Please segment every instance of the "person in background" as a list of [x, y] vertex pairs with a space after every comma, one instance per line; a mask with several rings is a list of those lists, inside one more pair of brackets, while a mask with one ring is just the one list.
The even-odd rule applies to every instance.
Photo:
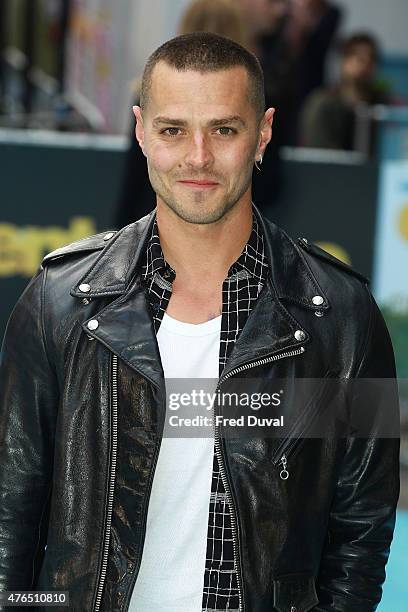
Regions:
[[[264, 162], [266, 166], [271, 163], [278, 171], [278, 158], [280, 147], [286, 143], [286, 136], [290, 119], [290, 110], [294, 104], [295, 88], [291, 57], [284, 33], [289, 13], [290, 5], [289, 0], [236, 0], [247, 25], [249, 33], [248, 49], [257, 56], [264, 73], [266, 105], [276, 108], [277, 119], [274, 125], [274, 132], [272, 145], [265, 154]], [[262, 193], [277, 191], [276, 181], [279, 173], [275, 171], [275, 186], [269, 185], [263, 185]], [[257, 196], [257, 182], [267, 182], [266, 173], [261, 177], [254, 176], [254, 196]], [[259, 200], [266, 201], [262, 194]]]
[[311, 91], [325, 85], [325, 70], [327, 58], [336, 36], [341, 20], [341, 11], [335, 4], [326, 0], [254, 0], [238, 0], [251, 33], [251, 51], [257, 55], [264, 71], [266, 96], [268, 103], [276, 108], [278, 121], [274, 130], [274, 142], [276, 147], [285, 146], [296, 146], [298, 142], [298, 118], [304, 101]]
[[[153, 210], [156, 204], [156, 195], [150, 183], [147, 168], [146, 160], [136, 140], [132, 121], [132, 129], [129, 149], [126, 156], [124, 174], [119, 200], [113, 222], [115, 227], [122, 227], [142, 217]], [[249, 46], [249, 33], [241, 12], [232, 0], [195, 0], [188, 6], [181, 19], [178, 34], [188, 34], [198, 31], [204, 31], [224, 36], [245, 47]], [[134, 89], [134, 103], [139, 104], [140, 89], [141, 79], [136, 79]]]
[[[390, 96], [386, 89], [376, 80], [376, 76], [379, 54], [379, 47], [373, 36], [364, 32], [359, 32], [349, 37], [343, 44], [341, 51], [340, 80], [334, 87], [321, 89], [313, 93], [307, 100], [304, 107], [301, 120], [302, 144], [307, 147], [346, 150], [356, 149], [356, 137], [357, 115], [362, 108], [390, 102]], [[370, 152], [374, 153], [375, 141], [373, 129], [371, 126], [371, 137]]]
[[248, 28], [249, 42], [249, 48], [258, 58], [261, 63], [266, 59], [267, 51], [264, 46], [264, 38], [272, 35], [278, 32], [289, 10], [289, 4], [288, 0], [236, 0]]
[[335, 4], [326, 0], [292, 0], [285, 35], [292, 53], [297, 59], [296, 73], [297, 93], [297, 100], [300, 105], [312, 91], [324, 85], [326, 81], [325, 71], [327, 56], [334, 41], [341, 21], [341, 11]]
[[196, 32], [213, 32], [228, 38], [237, 42], [243, 46], [248, 48], [250, 41], [250, 32], [241, 12], [233, 0], [194, 0], [186, 9], [181, 18], [179, 26], [179, 34], [190, 34]]

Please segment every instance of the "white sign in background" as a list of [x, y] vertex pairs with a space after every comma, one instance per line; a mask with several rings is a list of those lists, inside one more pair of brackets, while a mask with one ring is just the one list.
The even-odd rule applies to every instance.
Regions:
[[403, 160], [383, 162], [380, 171], [379, 200], [377, 218], [377, 226], [375, 246], [374, 283], [373, 290], [374, 294], [380, 305], [386, 305], [396, 311], [408, 312], [408, 160]]

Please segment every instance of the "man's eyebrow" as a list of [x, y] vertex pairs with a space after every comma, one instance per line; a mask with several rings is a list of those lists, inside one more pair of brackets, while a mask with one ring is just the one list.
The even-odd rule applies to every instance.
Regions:
[[181, 126], [183, 127], [187, 125], [187, 122], [183, 120], [179, 119], [162, 116], [159, 116], [154, 119], [152, 123], [154, 128], [161, 124], [170, 124], [174, 126]]
[[[210, 120], [207, 125], [210, 127], [215, 127], [222, 126], [228, 124], [239, 124], [243, 127], [246, 127], [246, 123], [238, 114], [233, 116], [225, 117], [223, 118]], [[153, 127], [157, 127], [162, 124], [171, 125], [173, 126], [184, 127], [187, 125], [187, 121], [180, 119], [162, 116], [158, 116], [152, 121]]]
[[239, 124], [243, 127], [246, 127], [246, 123], [240, 116], [236, 115], [227, 117], [224, 118], [211, 120], [209, 123], [209, 126], [212, 127], [222, 126], [226, 124], [233, 124], [231, 123]]

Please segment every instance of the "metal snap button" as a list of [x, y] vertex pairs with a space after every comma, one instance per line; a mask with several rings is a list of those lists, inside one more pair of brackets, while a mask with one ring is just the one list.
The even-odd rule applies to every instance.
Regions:
[[318, 317], [322, 317], [324, 316], [324, 312], [322, 311], [315, 311], [314, 315]]
[[99, 322], [95, 319], [91, 319], [87, 324], [88, 329], [92, 330], [92, 331], [97, 329], [99, 325]]
[[114, 232], [110, 232], [106, 234], [103, 238], [104, 241], [106, 241], [110, 239], [114, 236]]
[[90, 291], [91, 289], [90, 285], [85, 283], [79, 286], [79, 290], [82, 292], [86, 293]]
[[297, 608], [295, 606], [291, 606], [290, 611], [291, 612], [297, 612]]
[[301, 341], [305, 340], [306, 336], [306, 334], [301, 330], [296, 330], [294, 334], [294, 336], [296, 340]]
[[322, 296], [318, 295], [317, 295], [312, 298], [312, 303], [315, 305], [319, 306], [323, 304], [324, 303], [324, 299]]

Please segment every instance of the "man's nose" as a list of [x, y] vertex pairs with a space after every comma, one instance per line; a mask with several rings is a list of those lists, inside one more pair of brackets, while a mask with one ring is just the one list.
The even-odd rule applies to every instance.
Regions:
[[199, 135], [195, 135], [191, 140], [189, 144], [189, 149], [185, 159], [185, 162], [189, 165], [200, 168], [203, 168], [211, 164], [213, 160], [213, 156], [210, 145], [206, 136], [201, 134]]

